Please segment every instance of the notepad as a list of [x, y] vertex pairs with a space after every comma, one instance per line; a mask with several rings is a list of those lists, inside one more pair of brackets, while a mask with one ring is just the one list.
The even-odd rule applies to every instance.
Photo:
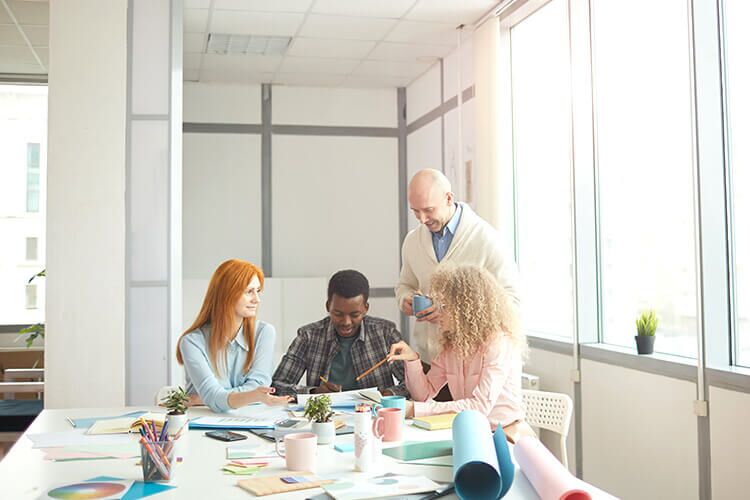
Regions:
[[120, 418], [99, 420], [93, 423], [85, 433], [90, 435], [113, 434], [122, 434], [132, 432], [138, 432], [141, 425], [141, 418], [148, 422], [153, 420], [156, 427], [157, 432], [160, 432], [166, 418], [166, 414], [157, 414], [149, 413], [136, 418], [128, 416]]
[[414, 425], [421, 428], [429, 430], [437, 430], [448, 429], [452, 427], [453, 420], [455, 419], [456, 415], [455, 413], [446, 413], [448, 414], [432, 415], [431, 416], [415, 417], [413, 420]]
[[241, 480], [236, 483], [243, 489], [257, 496], [263, 496], [300, 490], [316, 488], [322, 485], [332, 483], [332, 480], [323, 480], [313, 475], [306, 475], [298, 474], [294, 477], [303, 477], [310, 480], [306, 482], [297, 482], [289, 483], [282, 481], [281, 477], [287, 477], [287, 474], [281, 476], [263, 477]]
[[189, 422], [189, 429], [238, 429], [242, 430], [255, 429], [273, 429], [275, 422], [272, 420], [267, 420], [250, 417], [238, 416], [203, 416]]

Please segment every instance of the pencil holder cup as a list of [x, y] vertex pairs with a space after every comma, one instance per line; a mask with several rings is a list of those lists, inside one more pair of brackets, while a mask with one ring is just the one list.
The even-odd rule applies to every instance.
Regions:
[[176, 460], [175, 453], [175, 446], [177, 441], [157, 441], [153, 442], [142, 440], [140, 444], [141, 450], [141, 463], [144, 482], [167, 481], [171, 481], [174, 477], [175, 464]]

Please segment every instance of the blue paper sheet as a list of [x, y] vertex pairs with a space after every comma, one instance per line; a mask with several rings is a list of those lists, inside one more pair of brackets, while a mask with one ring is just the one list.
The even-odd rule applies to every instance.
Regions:
[[512, 484], [515, 470], [501, 427], [493, 437], [487, 417], [476, 410], [466, 410], [458, 414], [453, 423], [453, 467], [456, 495], [465, 500], [495, 500], [505, 495]]
[[[156, 494], [167, 490], [176, 488], [176, 486], [172, 486], [165, 484], [149, 482], [135, 481], [131, 487], [121, 500], [136, 500]], [[106, 476], [99, 476], [87, 480], [87, 482], [98, 481], [113, 481], [122, 480], [122, 478]]]
[[145, 414], [149, 412], [145, 411], [135, 411], [133, 412], [115, 416], [97, 417], [93, 417], [72, 419], [68, 419], [69, 423], [74, 426], [72, 427], [86, 429], [92, 426], [96, 421], [101, 420], [108, 420], [121, 418], [126, 417], [131, 417], [136, 418]]

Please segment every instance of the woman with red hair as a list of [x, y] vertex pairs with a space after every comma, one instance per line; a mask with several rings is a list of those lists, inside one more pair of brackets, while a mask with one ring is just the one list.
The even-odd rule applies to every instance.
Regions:
[[262, 270], [250, 263], [242, 260], [233, 259], [224, 262], [217, 268], [211, 279], [200, 311], [195, 321], [182, 335], [178, 343], [177, 361], [185, 366], [188, 393], [192, 396], [192, 403], [204, 403], [216, 412], [223, 412], [257, 402], [273, 405], [284, 405], [290, 398], [271, 395], [275, 391], [270, 386], [275, 334], [273, 326], [256, 320], [264, 278]]

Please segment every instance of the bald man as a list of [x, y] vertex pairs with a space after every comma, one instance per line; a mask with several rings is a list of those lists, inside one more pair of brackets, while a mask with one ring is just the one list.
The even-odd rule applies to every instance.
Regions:
[[[408, 199], [410, 207], [420, 225], [405, 236], [402, 248], [402, 267], [396, 294], [400, 308], [406, 315], [413, 315], [412, 297], [417, 291], [429, 296], [432, 274], [439, 263], [470, 264], [484, 267], [498, 279], [500, 285], [518, 302], [517, 279], [517, 270], [513, 257], [506, 249], [498, 232], [488, 223], [481, 218], [466, 204], [455, 201], [449, 180], [440, 171], [425, 168], [414, 175], [408, 186]], [[438, 312], [434, 306], [419, 313], [416, 326], [410, 342], [423, 361], [429, 363], [440, 351], [439, 335], [437, 330]]]

